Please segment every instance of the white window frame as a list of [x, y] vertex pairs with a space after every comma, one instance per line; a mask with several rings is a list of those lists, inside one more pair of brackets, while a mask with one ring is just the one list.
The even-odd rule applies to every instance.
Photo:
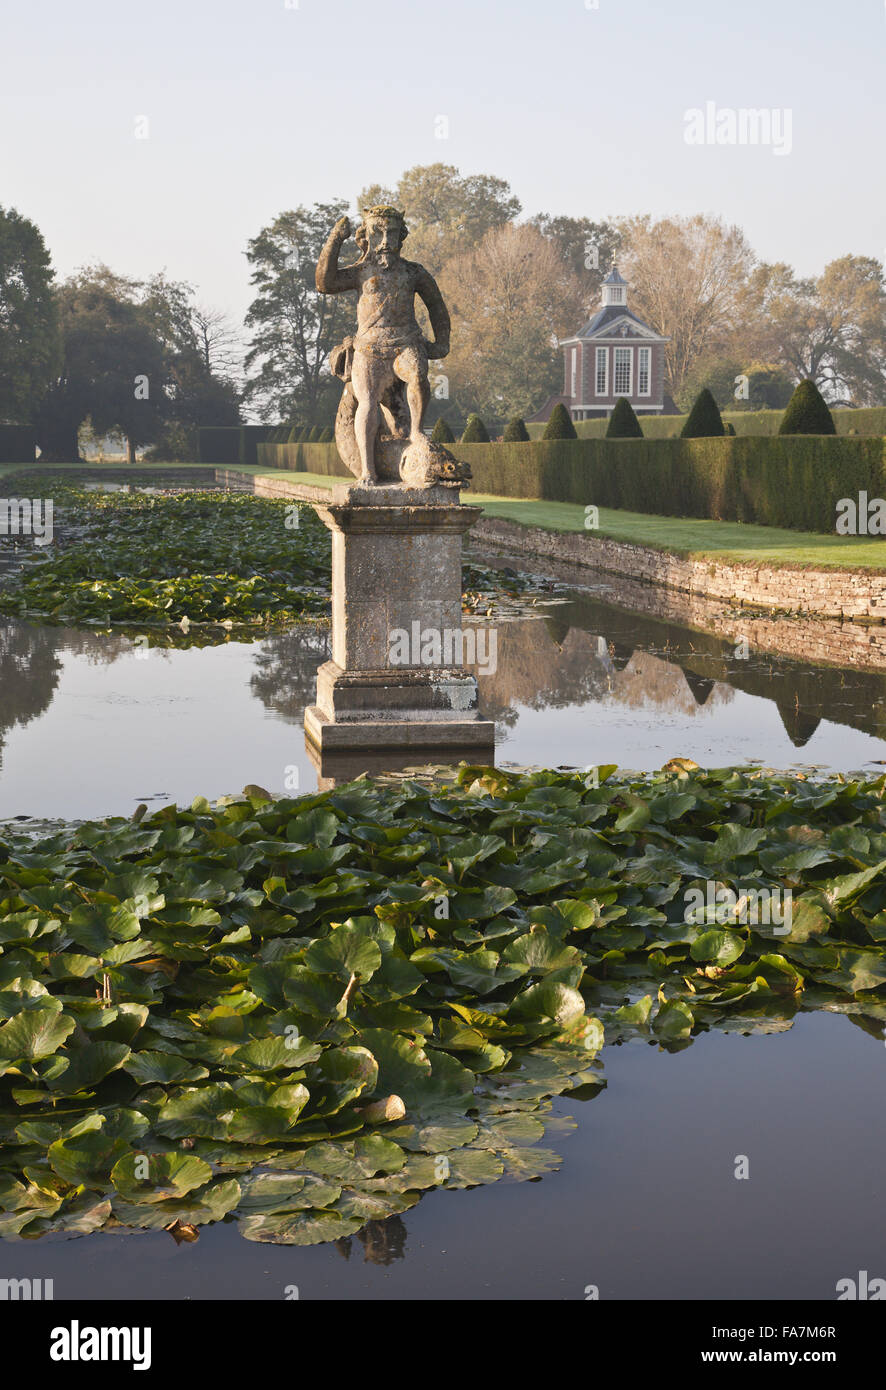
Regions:
[[[598, 346], [596, 350], [595, 363], [595, 395], [604, 397], [608, 396], [609, 378], [609, 351], [607, 347]], [[602, 391], [599, 384], [601, 359], [603, 363], [603, 374], [604, 382]]]
[[[621, 346], [615, 346], [613, 353], [613, 397], [624, 395], [630, 397], [633, 393], [633, 351], [631, 347]], [[620, 353], [627, 353], [628, 385], [626, 392], [618, 390], [616, 385], [618, 374], [618, 355]]]
[[610, 303], [615, 304], [625, 304], [624, 291], [624, 287], [612, 286], [610, 289]]
[[578, 359], [579, 349], [575, 345], [571, 351], [571, 397], [573, 401], [577, 399]]
[[[652, 349], [648, 346], [642, 346], [638, 348], [637, 367], [637, 395], [643, 397], [651, 396], [651, 381]], [[643, 366], [644, 360], [646, 365], [646, 389], [643, 389]]]

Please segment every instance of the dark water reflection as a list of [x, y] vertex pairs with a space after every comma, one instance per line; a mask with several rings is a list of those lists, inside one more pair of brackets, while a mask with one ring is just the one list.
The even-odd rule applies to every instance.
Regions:
[[[625, 768], [653, 769], [674, 755], [690, 756], [705, 767], [755, 760], [775, 767], [803, 763], [838, 770], [859, 769], [886, 757], [886, 661], [876, 644], [858, 645], [859, 628], [847, 636], [847, 664], [811, 664], [790, 653], [807, 643], [805, 627], [755, 623], [744, 615], [728, 622], [719, 610], [674, 614], [633, 610], [624, 603], [680, 606], [656, 590], [600, 584], [593, 590], [573, 590], [565, 603], [539, 610], [540, 617], [498, 620], [497, 668], [479, 676], [482, 712], [497, 722], [497, 761], [540, 765], [616, 763]], [[313, 699], [316, 668], [329, 656], [327, 631], [309, 627], [251, 642], [184, 650], [148, 649], [119, 634], [2, 622], [0, 626], [0, 817], [15, 815], [76, 817], [128, 813], [142, 800], [151, 805], [229, 794], [254, 781], [274, 792], [315, 790], [318, 775], [303, 746], [302, 710]], [[820, 640], [821, 623], [808, 640]]]

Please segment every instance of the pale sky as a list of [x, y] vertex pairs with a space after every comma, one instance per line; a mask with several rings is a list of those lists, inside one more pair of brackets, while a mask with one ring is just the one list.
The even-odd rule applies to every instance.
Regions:
[[[2, 43], [0, 205], [15, 207], [41, 227], [60, 277], [93, 260], [138, 278], [161, 269], [196, 284], [202, 301], [241, 316], [251, 297], [244, 251], [248, 239], [283, 209], [338, 197], [352, 200], [370, 182], [393, 183], [405, 168], [439, 161], [508, 179], [528, 216], [541, 211], [598, 217], [647, 211], [657, 214], [714, 213], [742, 226], [761, 259], [787, 261], [809, 275], [840, 254], [886, 255], [883, 98], [886, 27], [885, 0], [595, 0], [513, 0], [59, 0], [57, 0], [0, 0]], [[779, 156], [771, 146], [686, 144], [686, 111], [714, 106], [790, 112], [790, 152]], [[148, 120], [148, 139], [136, 139], [137, 119]], [[443, 116], [449, 138], [437, 138]]]

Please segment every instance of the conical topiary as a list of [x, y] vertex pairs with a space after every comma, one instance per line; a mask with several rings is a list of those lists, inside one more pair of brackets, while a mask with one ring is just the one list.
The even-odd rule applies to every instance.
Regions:
[[731, 422], [724, 422], [724, 430], [725, 434], [732, 437], [736, 437], [736, 432], [734, 424]]
[[308, 442], [314, 443], [319, 442], [322, 434], [322, 427], [315, 425], [311, 430]]
[[804, 434], [821, 435], [832, 435], [837, 432], [830, 410], [812, 379], [807, 378], [801, 381], [796, 388], [786, 408], [778, 431], [780, 435]]
[[472, 413], [468, 417], [461, 442], [466, 443], [487, 443], [491, 441], [485, 425], [479, 415]]
[[444, 445], [450, 443], [455, 442], [455, 437], [450, 427], [445, 419], [441, 415], [435, 423], [431, 436], [432, 441]]
[[334, 438], [333, 430], [331, 426], [327, 426], [322, 431], [319, 442], [324, 443], [333, 442]]
[[643, 433], [639, 421], [627, 397], [621, 396], [617, 400], [609, 418], [605, 438], [643, 438]]
[[503, 437], [504, 442], [527, 442], [530, 438], [524, 420], [518, 416], [509, 421], [505, 429]]
[[311, 433], [311, 427], [306, 425], [300, 430], [297, 442], [302, 444], [309, 442]]
[[723, 436], [725, 432], [719, 409], [713, 396], [708, 388], [703, 388], [694, 401], [688, 417], [681, 431], [681, 438], [697, 438]]
[[299, 436], [302, 428], [297, 424], [292, 426], [288, 434], [287, 443], [291, 444], [295, 444], [299, 442]]
[[543, 435], [543, 439], [548, 440], [577, 439], [577, 434], [569, 412], [561, 402], [556, 405], [552, 411]]

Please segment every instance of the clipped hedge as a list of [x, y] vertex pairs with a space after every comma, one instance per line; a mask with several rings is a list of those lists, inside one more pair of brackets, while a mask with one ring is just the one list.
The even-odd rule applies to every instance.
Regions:
[[273, 427], [262, 425], [240, 425], [224, 427], [206, 426], [198, 428], [198, 461], [203, 464], [218, 465], [242, 464], [251, 466], [258, 462], [256, 451], [257, 445], [265, 441], [273, 431]]
[[453, 446], [452, 453], [470, 463], [476, 493], [597, 505], [645, 513], [754, 523], [833, 534], [838, 500], [866, 491], [870, 497], [886, 497], [886, 442], [881, 438], [851, 438], [836, 436], [735, 436], [693, 439], [564, 440]]
[[[855, 409], [833, 409], [832, 414], [838, 435], [845, 436], [855, 432], [860, 437], [886, 436], [886, 406]], [[780, 410], [736, 411], [721, 411], [724, 423], [731, 422], [735, 427], [737, 435], [766, 436], [777, 436], [784, 412]], [[644, 412], [637, 412], [646, 438], [659, 439], [678, 437], [687, 419], [687, 415], [650, 415]], [[574, 422], [579, 439], [606, 437], [607, 418]], [[546, 424], [537, 422], [527, 425], [532, 439], [542, 439]]]
[[0, 424], [0, 463], [13, 463], [32, 462], [36, 459], [37, 433], [30, 425]]
[[260, 443], [257, 448], [257, 464], [269, 470], [276, 469], [353, 479], [352, 475], [340, 458], [334, 441], [328, 442], [288, 444]]

